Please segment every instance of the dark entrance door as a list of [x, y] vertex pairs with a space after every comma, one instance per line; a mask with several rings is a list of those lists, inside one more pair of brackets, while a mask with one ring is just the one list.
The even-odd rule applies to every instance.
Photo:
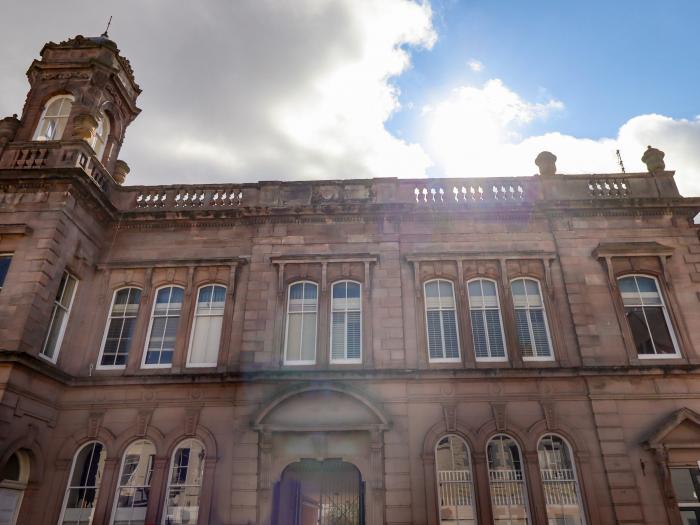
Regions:
[[283, 473], [281, 480], [275, 487], [275, 503], [273, 513], [273, 525], [364, 525], [364, 487], [359, 471], [354, 465], [338, 460], [303, 460], [288, 466]]

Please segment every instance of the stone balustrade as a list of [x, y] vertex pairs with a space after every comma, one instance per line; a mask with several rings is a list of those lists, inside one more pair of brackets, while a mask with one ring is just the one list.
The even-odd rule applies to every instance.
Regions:
[[38, 170], [52, 168], [80, 168], [94, 184], [104, 191], [108, 191], [110, 185], [114, 183], [112, 177], [102, 164], [98, 161], [91, 147], [84, 140], [75, 140], [67, 141], [44, 141], [14, 142], [7, 145], [0, 158], [0, 169]]

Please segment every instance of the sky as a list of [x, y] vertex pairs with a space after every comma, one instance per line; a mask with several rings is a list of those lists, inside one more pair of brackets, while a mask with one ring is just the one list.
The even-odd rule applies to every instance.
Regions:
[[676, 179], [683, 195], [700, 196], [700, 40], [696, 37], [700, 8], [698, 0], [632, 0], [569, 2], [558, 0], [293, 0], [123, 0], [119, 2], [72, 0], [26, 0], [4, 4], [0, 25], [0, 116], [20, 113], [29, 87], [24, 73], [45, 42], [63, 40], [77, 34], [99, 36], [109, 16], [114, 16], [109, 34], [130, 61], [143, 92], [137, 103], [143, 111], [129, 127], [120, 156], [132, 168], [126, 184], [230, 183], [306, 179], [526, 176], [538, 172], [533, 159], [543, 149], [555, 153], [560, 174], [620, 172], [615, 151], [619, 149], [627, 172], [644, 171], [641, 157], [648, 144], [665, 151], [667, 169], [676, 170]]

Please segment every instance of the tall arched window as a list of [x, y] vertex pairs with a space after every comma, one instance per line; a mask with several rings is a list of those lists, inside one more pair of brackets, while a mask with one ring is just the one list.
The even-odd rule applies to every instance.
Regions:
[[475, 279], [468, 282], [469, 305], [475, 356], [478, 361], [506, 361], [506, 352], [505, 339], [496, 282], [489, 279]]
[[453, 286], [452, 282], [442, 279], [428, 281], [424, 284], [426, 319], [426, 326], [429, 356], [429, 360], [435, 362], [452, 362], [459, 361], [460, 357], [459, 341], [456, 314], [456, 305]]
[[440, 515], [440, 523], [447, 525], [476, 525], [476, 510], [474, 499], [473, 480], [469, 448], [463, 439], [455, 435], [447, 435], [438, 442], [435, 449], [435, 457]]
[[94, 509], [98, 497], [106, 455], [106, 450], [100, 442], [91, 442], [84, 445], [76, 454], [73, 463], [65, 496], [59, 525], [91, 525]]
[[617, 279], [624, 306], [625, 313], [639, 358], [661, 358], [675, 357], [680, 355], [674, 331], [656, 279], [650, 276], [638, 275], [630, 275]]
[[26, 453], [21, 450], [12, 454], [0, 472], [0, 524], [5, 525], [15, 525], [19, 514], [22, 501], [29, 479], [29, 471], [30, 465], [29, 458]]
[[550, 523], [564, 523], [568, 525], [586, 525], [581, 501], [579, 485], [570, 448], [562, 438], [556, 435], [550, 434], [542, 437], [538, 445], [538, 455], [540, 471], [544, 492], [547, 516]]
[[552, 359], [552, 347], [549, 329], [539, 282], [530, 278], [520, 278], [512, 281], [511, 285], [516, 321], [519, 348], [524, 360], [547, 360]]
[[361, 284], [351, 281], [341, 281], [333, 284], [332, 290], [331, 321], [331, 362], [348, 363], [360, 363], [362, 354], [361, 307]]
[[33, 140], [42, 141], [61, 140], [69, 117], [74, 99], [69, 95], [58, 95], [47, 101], [35, 132]]
[[145, 367], [170, 367], [174, 351], [184, 295], [184, 291], [181, 287], [169, 286], [158, 289], [153, 307], [143, 365]]
[[141, 297], [141, 290], [137, 288], [123, 288], [114, 292], [113, 299], [103, 341], [99, 362], [99, 368], [122, 368], [126, 366]]
[[188, 439], [179, 444], [172, 457], [166, 494], [165, 509], [163, 515], [163, 525], [173, 524], [192, 525], [197, 523], [199, 508], [199, 504], [204, 466], [205, 450], [202, 444], [194, 439]]
[[524, 525], [530, 523], [530, 519], [521, 453], [517, 444], [510, 436], [501, 434], [493, 437], [488, 443], [487, 452], [489, 479], [494, 525]]
[[224, 313], [226, 293], [226, 287], [219, 285], [206, 285], [199, 289], [189, 345], [187, 366], [194, 367], [213, 367], [217, 365]]
[[110, 133], [110, 121], [108, 116], [104, 111], [100, 111], [97, 117], [97, 127], [90, 143], [98, 159], [102, 160], [103, 153]]
[[111, 523], [115, 525], [144, 525], [145, 522], [155, 455], [155, 447], [150, 441], [140, 440], [131, 444], [124, 453], [116, 493]]
[[315, 363], [316, 350], [318, 286], [314, 283], [307, 281], [290, 284], [288, 291], [287, 315], [285, 345], [285, 364], [302, 365]]

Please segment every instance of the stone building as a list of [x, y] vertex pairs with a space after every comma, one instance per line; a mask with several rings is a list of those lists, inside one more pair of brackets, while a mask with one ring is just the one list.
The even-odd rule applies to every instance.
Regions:
[[649, 173], [557, 175], [552, 154], [538, 156], [541, 176], [491, 179], [379, 179], [154, 186], [123, 185], [129, 167], [117, 157], [128, 125], [139, 113], [134, 73], [113, 42], [104, 36], [47, 44], [28, 72], [30, 88], [22, 116], [0, 120], [0, 524], [428, 524], [692, 524], [700, 517], [700, 242], [692, 218], [700, 208], [700, 199], [681, 197], [658, 149], [645, 153]]

